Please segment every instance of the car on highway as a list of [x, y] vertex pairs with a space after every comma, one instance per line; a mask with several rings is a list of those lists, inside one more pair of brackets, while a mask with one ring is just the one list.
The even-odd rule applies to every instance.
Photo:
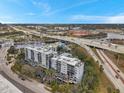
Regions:
[[117, 72], [120, 72], [118, 69]]
[[118, 76], [116, 75], [115, 76], [118, 80]]

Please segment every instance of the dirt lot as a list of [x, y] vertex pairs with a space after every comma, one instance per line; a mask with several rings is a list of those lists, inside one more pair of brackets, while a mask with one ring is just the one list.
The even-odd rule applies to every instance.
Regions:
[[124, 45], [124, 40], [112, 40], [111, 43], [117, 44]]

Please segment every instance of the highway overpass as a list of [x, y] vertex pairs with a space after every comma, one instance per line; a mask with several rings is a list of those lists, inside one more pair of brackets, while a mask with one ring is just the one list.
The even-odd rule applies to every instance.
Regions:
[[91, 39], [85, 39], [72, 37], [64, 36], [55, 36], [43, 35], [46, 37], [57, 39], [71, 42], [77, 44], [81, 46], [82, 44], [94, 47], [108, 50], [113, 51], [119, 53], [124, 53], [124, 46], [123, 45], [111, 44], [113, 43], [109, 44], [111, 43], [106, 43], [101, 41], [100, 43], [100, 41], [96, 41]]
[[[111, 43], [106, 43], [101, 41], [97, 41], [90, 39], [86, 39], [73, 37], [63, 36], [58, 36], [52, 35], [42, 34], [43, 37], [47, 37], [57, 39], [71, 42], [79, 45], [82, 46], [82, 44], [94, 47], [103, 49], [115, 52], [120, 53], [124, 53], [124, 45], [113, 44]], [[15, 27], [11, 26], [12, 28], [18, 31], [23, 31], [24, 33], [38, 36], [41, 36], [41, 33], [33, 30], [26, 29], [22, 30], [24, 29], [19, 29]]]

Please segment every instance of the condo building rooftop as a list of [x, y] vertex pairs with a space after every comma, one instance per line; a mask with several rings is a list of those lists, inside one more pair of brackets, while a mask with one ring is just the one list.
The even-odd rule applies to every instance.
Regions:
[[63, 62], [70, 65], [74, 66], [79, 65], [82, 63], [79, 59], [72, 56], [73, 55], [68, 53], [64, 53], [58, 56], [55, 56], [54, 59], [58, 59], [58, 61]]

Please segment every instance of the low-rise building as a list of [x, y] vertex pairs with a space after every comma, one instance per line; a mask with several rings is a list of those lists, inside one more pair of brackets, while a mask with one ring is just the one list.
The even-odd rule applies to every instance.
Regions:
[[61, 27], [57, 26], [59, 27], [54, 27], [55, 30], [69, 30], [69, 27]]
[[0, 47], [7, 47], [14, 46], [14, 41], [12, 40], [0, 40]]
[[107, 39], [115, 39], [124, 40], [124, 34], [111, 33], [107, 33]]
[[52, 64], [52, 68], [56, 70], [58, 74], [57, 78], [58, 77], [60, 79], [65, 80], [63, 81], [68, 81], [72, 83], [79, 83], [81, 80], [83, 75], [84, 69], [84, 63], [79, 60], [80, 59], [74, 58], [71, 54], [65, 53], [62, 54], [58, 56], [54, 56], [51, 60]]
[[81, 30], [71, 30], [67, 33], [70, 35], [79, 37], [82, 36], [87, 36], [92, 34], [94, 34], [89, 31]]

